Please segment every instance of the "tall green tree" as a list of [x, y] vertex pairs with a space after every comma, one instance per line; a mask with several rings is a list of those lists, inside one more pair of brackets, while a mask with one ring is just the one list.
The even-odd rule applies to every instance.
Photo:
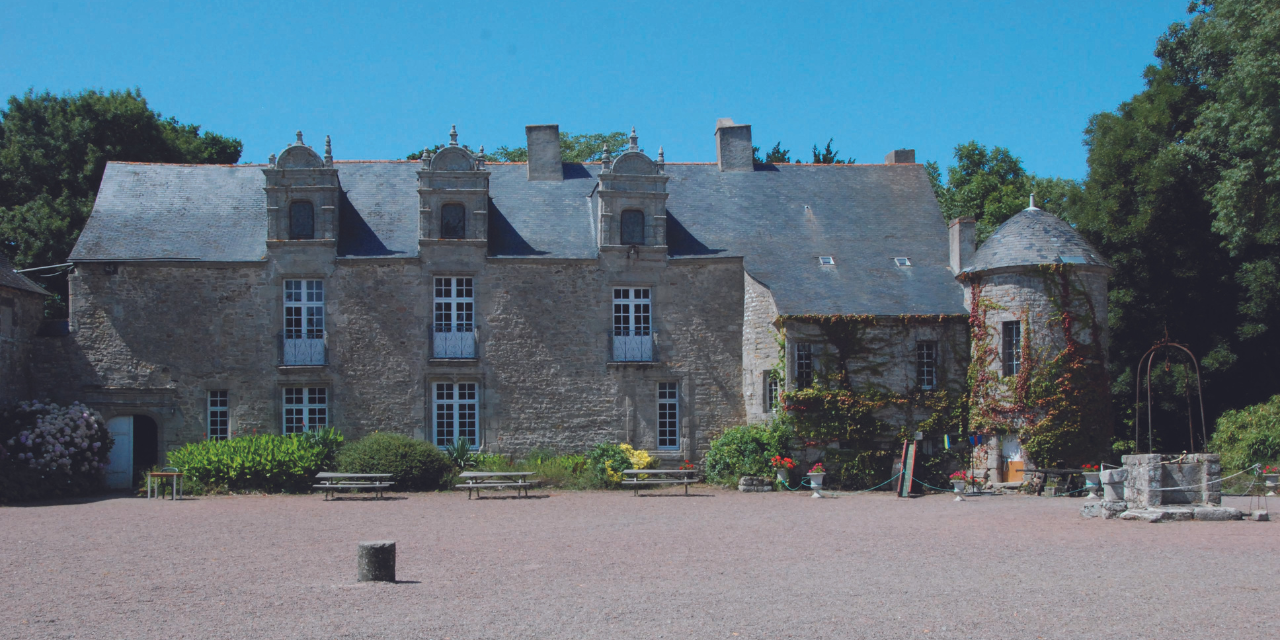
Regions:
[[[10, 96], [5, 110], [0, 110], [0, 249], [20, 268], [64, 263], [88, 217], [108, 161], [199, 163], [236, 163], [243, 147], [239, 140], [200, 130], [198, 125], [183, 124], [150, 109], [139, 89], [107, 92], [88, 90], [72, 95], [28, 92], [21, 96]], [[34, 278], [65, 301], [66, 291], [65, 275]]]
[[[1129, 420], [1137, 359], [1166, 333], [1200, 356], [1206, 373], [1205, 400], [1211, 420], [1223, 411], [1264, 401], [1280, 387], [1280, 232], [1280, 3], [1273, 1], [1223, 0], [1191, 4], [1189, 22], [1173, 24], [1156, 44], [1156, 63], [1145, 70], [1146, 88], [1112, 112], [1095, 114], [1086, 129], [1089, 174], [1083, 194], [1072, 206], [1071, 217], [1116, 267], [1110, 299], [1111, 357], [1118, 407]], [[1164, 421], [1178, 423], [1187, 379], [1158, 370], [1156, 378], [1164, 377]], [[1171, 446], [1186, 445], [1174, 436]]]
[[1080, 185], [1074, 181], [1053, 177], [1039, 177], [1025, 171], [1020, 158], [1016, 157], [1007, 148], [996, 146], [989, 149], [975, 140], [957, 145], [954, 151], [955, 165], [948, 167], [945, 182], [936, 162], [927, 163], [926, 167], [945, 218], [949, 220], [964, 216], [976, 219], [978, 241], [983, 242], [1001, 224], [1028, 206], [1030, 193], [1036, 194], [1036, 206], [1064, 217], [1071, 194], [1079, 191]]
[[[630, 145], [629, 134], [621, 132], [578, 134], [571, 134], [567, 132], [560, 132], [561, 158], [563, 162], [583, 163], [601, 161], [607, 143], [610, 155], [615, 157]], [[528, 149], [523, 146], [516, 147], [500, 146], [494, 152], [485, 154], [485, 160], [495, 162], [528, 162]], [[406, 158], [412, 160], [421, 159], [422, 151], [409, 154]], [[429, 148], [433, 153], [439, 151], [444, 145], [436, 145]]]

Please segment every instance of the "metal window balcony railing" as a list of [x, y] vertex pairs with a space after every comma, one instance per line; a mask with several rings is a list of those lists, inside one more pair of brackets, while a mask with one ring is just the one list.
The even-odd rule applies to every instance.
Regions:
[[323, 366], [328, 364], [327, 353], [327, 334], [322, 331], [303, 331], [297, 332], [287, 331], [279, 334], [279, 363], [284, 366]]
[[650, 331], [614, 330], [612, 337], [612, 361], [617, 362], [649, 362], [654, 361], [654, 348], [656, 333]]
[[475, 325], [468, 323], [461, 323], [457, 324], [437, 324], [433, 326], [431, 331], [432, 351], [432, 358], [452, 358], [467, 359], [476, 357], [476, 338]]

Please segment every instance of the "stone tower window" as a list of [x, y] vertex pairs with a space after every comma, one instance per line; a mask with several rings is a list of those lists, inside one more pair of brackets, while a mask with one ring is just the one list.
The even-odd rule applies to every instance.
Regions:
[[1001, 353], [1004, 376], [1014, 376], [1019, 373], [1021, 364], [1022, 330], [1020, 321], [1007, 321], [1002, 323], [1002, 349]]
[[796, 389], [804, 389], [813, 385], [814, 381], [814, 370], [813, 361], [812, 344], [808, 343], [796, 343], [795, 383]]
[[643, 212], [638, 210], [624, 210], [621, 215], [621, 244], [626, 245], [645, 245], [644, 215]]
[[934, 390], [937, 385], [937, 375], [936, 371], [937, 361], [937, 343], [933, 341], [918, 341], [916, 345], [916, 370], [917, 386], [922, 390]]
[[295, 201], [290, 204], [290, 239], [297, 240], [308, 240], [314, 238], [314, 205], [309, 201]]
[[463, 239], [466, 237], [465, 230], [465, 209], [464, 205], [455, 203], [443, 204], [441, 216], [441, 238], [450, 239]]

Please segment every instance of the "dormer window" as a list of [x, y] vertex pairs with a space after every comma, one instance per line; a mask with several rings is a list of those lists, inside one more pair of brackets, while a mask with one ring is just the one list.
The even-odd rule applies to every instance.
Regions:
[[624, 210], [621, 215], [621, 245], [645, 245], [644, 212], [637, 210]]
[[290, 204], [289, 212], [290, 228], [289, 238], [293, 240], [307, 240], [314, 239], [314, 230], [315, 224], [314, 205], [309, 201], [295, 201]]
[[832, 266], [835, 264], [833, 256], [819, 256], [819, 261], [820, 265], [825, 266]]
[[448, 239], [463, 239], [466, 237], [465, 228], [465, 206], [457, 203], [449, 203], [443, 205], [441, 212], [441, 238]]

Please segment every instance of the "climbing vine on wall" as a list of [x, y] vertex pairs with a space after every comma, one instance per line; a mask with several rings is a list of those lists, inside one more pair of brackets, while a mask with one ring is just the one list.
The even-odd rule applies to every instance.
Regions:
[[[1053, 309], [1043, 329], [1060, 332], [1064, 348], [1055, 355], [1047, 344], [1037, 347], [1031, 325], [1022, 316], [1022, 361], [1017, 376], [998, 377], [999, 353], [996, 334], [986, 323], [988, 313], [1001, 307], [983, 295], [982, 282], [970, 282], [972, 303], [970, 321], [973, 348], [968, 377], [971, 411], [970, 423], [976, 432], [994, 434], [1017, 432], [1023, 448], [1036, 465], [1066, 464], [1073, 465], [1094, 461], [1109, 445], [1111, 425], [1108, 379], [1102, 351], [1101, 335], [1092, 301], [1072, 278], [1065, 265], [1042, 265], [1043, 289]], [[1082, 344], [1076, 337], [1081, 326], [1090, 334], [1090, 344]], [[1086, 314], [1077, 313], [1076, 308], [1084, 306]]]
[[[790, 315], [779, 318], [780, 324], [787, 321], [812, 325], [822, 330], [825, 343], [834, 348], [835, 355], [814, 356], [824, 361], [822, 367], [815, 367], [816, 384], [806, 389], [792, 391], [783, 395], [783, 408], [795, 417], [797, 432], [809, 446], [822, 446], [839, 442], [842, 448], [865, 450], [876, 446], [876, 440], [888, 437], [905, 440], [916, 430], [931, 434], [964, 432], [967, 418], [968, 395], [962, 389], [912, 390], [903, 393], [884, 387], [867, 384], [855, 385], [850, 376], [850, 369], [865, 373], [878, 373], [874, 365], [862, 364], [865, 356], [874, 350], [867, 344], [866, 333], [871, 326], [897, 324], [905, 327], [913, 324], [953, 322], [963, 320], [965, 316], [943, 315], [908, 315], [892, 317], [861, 315]], [[909, 419], [896, 424], [886, 419], [894, 410], [912, 417], [923, 415], [923, 419]], [[952, 345], [952, 353], [964, 353], [964, 349]]]

